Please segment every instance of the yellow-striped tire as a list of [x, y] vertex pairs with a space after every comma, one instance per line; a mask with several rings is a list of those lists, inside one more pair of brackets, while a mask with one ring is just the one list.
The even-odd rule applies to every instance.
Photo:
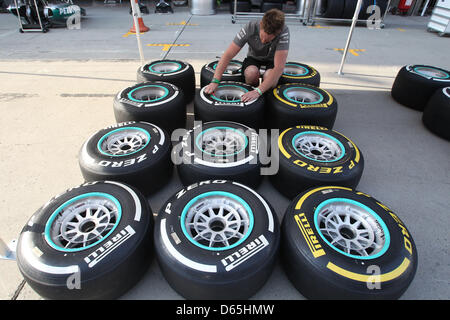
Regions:
[[286, 129], [300, 124], [322, 126], [332, 129], [337, 115], [338, 108], [338, 104], [334, 96], [329, 92], [320, 88], [310, 85], [298, 83], [281, 84], [266, 94], [266, 123], [269, 128]]
[[279, 168], [277, 174], [270, 176], [270, 180], [279, 192], [291, 199], [312, 186], [335, 185], [355, 188], [358, 184], [361, 178], [364, 167], [364, 160], [361, 152], [355, 143], [340, 133], [323, 127], [303, 125], [294, 127], [287, 129], [281, 133], [278, 140], [279, 164]]
[[407, 289], [414, 277], [417, 267], [417, 251], [412, 236], [404, 224], [392, 210], [367, 194], [344, 187], [324, 186], [312, 188], [297, 196], [286, 210], [282, 224], [281, 259], [288, 277], [302, 295], [310, 299], [398, 299]]
[[314, 67], [304, 64], [296, 62], [286, 62], [284, 70], [280, 78], [278, 84], [295, 83], [300, 83], [307, 84], [319, 87], [320, 85], [320, 74]]

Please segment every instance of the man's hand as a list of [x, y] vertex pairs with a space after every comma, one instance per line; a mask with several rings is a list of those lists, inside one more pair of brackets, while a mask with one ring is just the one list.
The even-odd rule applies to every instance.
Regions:
[[241, 96], [241, 101], [243, 102], [247, 102], [258, 99], [260, 95], [257, 90], [253, 90], [248, 92], [247, 92]]
[[208, 85], [204, 87], [204, 93], [206, 94], [210, 94], [214, 93], [217, 88], [219, 84], [215, 83], [212, 83], [208, 84]]

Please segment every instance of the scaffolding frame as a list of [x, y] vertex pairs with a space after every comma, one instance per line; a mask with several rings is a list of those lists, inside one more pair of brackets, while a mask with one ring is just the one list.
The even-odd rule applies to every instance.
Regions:
[[[316, 21], [317, 22], [321, 21], [332, 22], [347, 22], [351, 23], [355, 20], [352, 18], [347, 19], [343, 18], [330, 18], [322, 17], [317, 15], [317, 7], [320, 0], [310, 0], [314, 2], [313, 9], [309, 12], [308, 21], [308, 25], [314, 25]], [[385, 27], [384, 21], [385, 17], [388, 12], [392, 0], [388, 0], [385, 12], [381, 15], [380, 27], [383, 28]], [[366, 23], [370, 20], [362, 19], [356, 19], [356, 23]]]
[[[297, 13], [285, 13], [285, 20], [292, 20], [296, 21], [301, 22], [305, 25], [311, 26], [320, 21], [333, 22], [347, 22], [352, 23], [354, 19], [334, 18], [327, 18], [317, 15], [317, 9], [322, 0], [297, 0]], [[257, 18], [261, 18], [265, 13], [251, 12], [237, 12], [237, 0], [233, 0], [234, 2], [234, 8], [231, 19], [232, 23], [234, 23], [239, 20], [245, 20]], [[384, 20], [387, 13], [389, 9], [392, 0], [388, 0], [386, 9], [384, 13], [382, 13], [380, 24], [381, 29], [385, 27]], [[357, 19], [356, 22], [359, 23], [366, 23], [370, 20]]]
[[[297, 13], [285, 13], [285, 20], [293, 20], [297, 22], [302, 22], [305, 26], [309, 18], [310, 5], [313, 0], [297, 0], [297, 8], [296, 6]], [[258, 18], [262, 18], [265, 13], [257, 12], [237, 12], [237, 0], [233, 0], [234, 2], [234, 9], [231, 18], [233, 24], [239, 20], [246, 20]]]
[[33, 0], [34, 6], [36, 10], [36, 14], [38, 19], [38, 24], [30, 24], [32, 25], [27, 27], [25, 26], [27, 25], [22, 23], [22, 17], [19, 10], [18, 1], [14, 0], [14, 3], [16, 8], [17, 16], [19, 23], [19, 30], [21, 33], [28, 32], [41, 32], [45, 33], [48, 32], [48, 27], [43, 24], [40, 14], [38, 6], [36, 0]]

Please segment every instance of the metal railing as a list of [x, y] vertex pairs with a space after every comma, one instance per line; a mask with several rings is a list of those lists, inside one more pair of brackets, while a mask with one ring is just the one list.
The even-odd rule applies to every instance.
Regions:
[[[337, 22], [352, 22], [355, 20], [352, 18], [328, 18], [320, 16], [320, 6], [322, 2], [321, 0], [309, 0], [313, 2], [312, 10], [308, 13], [308, 25], [311, 25], [318, 21]], [[380, 24], [382, 28], [385, 26], [384, 21], [386, 15], [390, 7], [391, 2], [392, 0], [387, 1], [387, 5], [385, 10], [382, 14], [380, 18], [381, 21]], [[369, 20], [361, 19], [357, 19], [356, 22], [366, 22]]]
[[[297, 0], [296, 9], [296, 13], [285, 13], [286, 20], [293, 20], [299, 22], [301, 22], [305, 25], [313, 25], [317, 22], [321, 21], [334, 22], [353, 22], [352, 18], [349, 19], [345, 18], [330, 18], [322, 17], [320, 14], [322, 4], [322, 0]], [[234, 0], [234, 8], [231, 19], [232, 23], [234, 23], [239, 20], [245, 20], [257, 18], [261, 18], [265, 13], [251, 12], [237, 12], [237, 0]], [[392, 0], [389, 0], [387, 4], [386, 10], [382, 13], [381, 18], [380, 25], [382, 29], [385, 26], [384, 19], [389, 9]], [[356, 23], [361, 22], [367, 22], [368, 20], [357, 19]]]
[[[297, 22], [303, 22], [305, 25], [309, 17], [310, 5], [315, 0], [297, 0], [296, 8], [294, 13], [285, 13], [285, 20], [293, 20]], [[261, 18], [265, 14], [260, 12], [237, 12], [237, 0], [234, 0], [234, 8], [231, 19], [232, 23], [234, 23], [239, 20], [246, 20], [250, 19]]]

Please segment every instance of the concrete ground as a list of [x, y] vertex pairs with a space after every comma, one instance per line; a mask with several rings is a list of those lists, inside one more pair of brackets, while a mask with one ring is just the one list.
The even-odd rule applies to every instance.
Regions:
[[[297, 22], [289, 22], [291, 45], [288, 60], [311, 64], [322, 74], [321, 87], [330, 91], [340, 104], [334, 129], [351, 138], [360, 147], [365, 159], [365, 170], [358, 189], [373, 196], [387, 205], [401, 218], [412, 234], [418, 250], [419, 264], [415, 278], [401, 299], [450, 299], [449, 225], [450, 221], [450, 143], [429, 132], [422, 124], [420, 113], [397, 104], [390, 96], [390, 89], [398, 71], [404, 64], [428, 64], [450, 69], [450, 40], [425, 31], [429, 17], [403, 17], [387, 15], [384, 30], [370, 30], [362, 25], [355, 30], [343, 76], [336, 75], [349, 29], [349, 25], [320, 22], [314, 26], [305, 26]], [[54, 195], [83, 181], [78, 166], [78, 151], [85, 139], [97, 130], [115, 122], [112, 107], [113, 96], [122, 89], [135, 83], [137, 69], [140, 63], [135, 36], [127, 33], [132, 24], [127, 5], [110, 6], [91, 1], [82, 3], [88, 13], [79, 30], [52, 29], [47, 33], [19, 33], [17, 19], [12, 15], [0, 14], [0, 178], [0, 237], [6, 241], [16, 238], [32, 213]], [[153, 14], [153, 2], [149, 6], [151, 14], [144, 16], [144, 22], [152, 30], [142, 35], [146, 62], [169, 57], [193, 64], [199, 85], [199, 73], [202, 66], [220, 56], [245, 21], [232, 22], [226, 3], [212, 16], [191, 15], [187, 7], [175, 7], [175, 13], [163, 15]], [[123, 299], [182, 299], [164, 280], [157, 264], [154, 260], [146, 275]], [[24, 281], [14, 262], [0, 260], [0, 299], [41, 299]], [[252, 299], [303, 299], [286, 277], [279, 263], [268, 282]], [[278, 193], [266, 179], [257, 191], [268, 199], [281, 219], [290, 201]], [[182, 187], [176, 174], [167, 187], [148, 199], [153, 211], [157, 212], [168, 197]], [[244, 59], [247, 49], [240, 52], [237, 58]], [[192, 104], [188, 116], [192, 122]]]

